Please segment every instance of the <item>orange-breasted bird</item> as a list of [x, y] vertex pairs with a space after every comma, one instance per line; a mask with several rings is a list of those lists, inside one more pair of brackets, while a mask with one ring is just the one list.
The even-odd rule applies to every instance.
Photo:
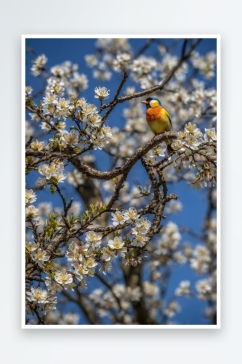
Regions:
[[[154, 135], [160, 134], [166, 131], [168, 131], [167, 132], [172, 130], [172, 123], [169, 114], [166, 110], [167, 109], [163, 108], [161, 102], [156, 98], [150, 97], [145, 100], [147, 101], [142, 101], [142, 103], [146, 105], [147, 110], [146, 111], [146, 119], [149, 126]], [[174, 151], [173, 150], [171, 146], [172, 141], [168, 140], [164, 142], [166, 142], [168, 155], [172, 153]]]

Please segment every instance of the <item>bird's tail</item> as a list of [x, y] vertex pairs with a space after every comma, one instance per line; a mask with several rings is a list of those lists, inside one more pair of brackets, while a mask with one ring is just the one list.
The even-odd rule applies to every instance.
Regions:
[[172, 141], [171, 140], [167, 140], [166, 142], [167, 148], [167, 153], [169, 156], [173, 154], [174, 152], [174, 151], [171, 145]]

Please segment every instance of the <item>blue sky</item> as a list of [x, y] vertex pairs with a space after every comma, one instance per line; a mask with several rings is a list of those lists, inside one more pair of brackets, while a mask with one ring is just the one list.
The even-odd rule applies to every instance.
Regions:
[[[114, 72], [111, 79], [108, 83], [102, 82], [93, 78], [91, 69], [87, 67], [84, 58], [85, 55], [95, 53], [96, 49], [95, 44], [96, 39], [26, 39], [26, 49], [30, 48], [34, 49], [35, 53], [26, 53], [26, 85], [30, 84], [34, 88], [34, 92], [43, 89], [43, 81], [39, 78], [33, 77], [30, 73], [31, 61], [38, 55], [43, 53], [48, 57], [47, 68], [49, 69], [56, 64], [60, 64], [68, 60], [79, 65], [79, 73], [84, 73], [88, 76], [89, 82], [89, 87], [80, 95], [92, 103], [97, 103], [97, 99], [94, 98], [94, 88], [98, 86], [106, 86], [110, 91], [110, 99], [111, 101], [120, 82], [121, 75]], [[181, 213], [167, 215], [166, 224], [171, 220], [180, 226], [184, 225], [193, 229], [196, 233], [201, 233], [202, 222], [208, 207], [206, 203], [206, 190], [197, 191], [187, 187], [185, 181], [167, 186], [169, 191], [179, 196], [179, 200], [183, 206]], [[178, 298], [178, 302], [182, 308], [181, 313], [177, 314], [173, 321], [184, 324], [208, 324], [208, 321], [201, 314], [207, 304], [199, 301], [195, 298], [190, 299], [189, 301], [183, 298]], [[181, 280], [190, 280], [192, 288], [194, 288], [194, 283], [202, 277], [190, 269], [189, 264], [186, 264], [181, 267], [174, 267], [167, 293], [167, 301], [173, 296], [175, 288], [178, 286]], [[120, 103], [112, 112], [109, 117], [109, 127], [117, 126], [120, 127], [124, 126], [125, 120], [122, 116], [122, 111], [125, 105]], [[46, 188], [38, 193], [37, 203], [51, 201], [54, 206], [61, 206], [61, 201], [58, 194], [52, 196]], [[93, 152], [96, 156], [96, 168], [102, 170], [107, 170], [110, 166], [110, 160], [106, 153], [100, 151]], [[216, 39], [203, 39], [196, 49], [199, 53], [204, 54], [210, 51], [216, 51]], [[138, 177], [142, 186], [147, 179], [146, 173], [138, 162], [128, 177], [131, 180]], [[130, 42], [135, 54], [145, 43], [147, 39], [131, 39]], [[80, 198], [71, 185], [63, 190], [68, 200], [72, 196], [77, 202]], [[33, 186], [40, 175], [38, 172], [32, 172], [27, 178], [27, 187]], [[147, 56], [155, 56], [157, 52], [157, 44], [153, 43], [143, 54]], [[181, 242], [189, 242], [194, 245], [199, 244], [199, 240], [193, 238], [183, 233]], [[182, 39], [175, 46], [174, 53], [179, 56], [181, 52]], [[94, 278], [89, 280], [89, 285], [91, 288], [98, 286]], [[170, 39], [164, 39], [165, 44], [169, 46], [175, 41]], [[133, 81], [128, 77], [125, 87], [133, 85]], [[81, 319], [80, 323], [85, 324], [87, 323], [83, 314], [81, 312]], [[216, 87], [216, 76], [209, 86]], [[76, 310], [75, 305], [71, 304], [66, 308]], [[67, 166], [67, 171], [74, 169], [70, 166]], [[26, 120], [30, 120], [27, 113]], [[136, 91], [139, 91], [137, 84]], [[39, 100], [36, 97], [35, 102]]]

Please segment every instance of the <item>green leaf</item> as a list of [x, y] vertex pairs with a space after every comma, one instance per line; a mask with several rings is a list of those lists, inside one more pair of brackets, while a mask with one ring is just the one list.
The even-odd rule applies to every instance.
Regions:
[[81, 220], [81, 216], [79, 216], [76, 218], [75, 219], [74, 221]]
[[93, 215], [95, 212], [95, 208], [94, 204], [90, 204], [90, 209]]
[[74, 147], [74, 151], [77, 153], [81, 150], [80, 146], [79, 146], [75, 148]]
[[52, 181], [57, 184], [58, 184], [58, 180], [54, 177], [52, 175], [51, 180]]
[[56, 191], [54, 187], [53, 184], [50, 184], [50, 191], [53, 195], [57, 192]]

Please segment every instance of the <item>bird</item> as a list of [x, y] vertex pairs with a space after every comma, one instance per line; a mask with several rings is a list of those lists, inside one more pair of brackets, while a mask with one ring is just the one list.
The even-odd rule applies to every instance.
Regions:
[[[145, 104], [147, 109], [146, 112], [146, 119], [149, 126], [154, 135], [157, 135], [167, 131], [167, 132], [172, 130], [172, 124], [170, 116], [166, 109], [162, 107], [162, 105], [158, 98], [150, 97], [143, 101], [141, 103]], [[166, 140], [165, 142], [167, 146], [167, 152], [169, 156], [173, 153], [173, 149], [171, 146], [172, 141], [170, 140]]]

